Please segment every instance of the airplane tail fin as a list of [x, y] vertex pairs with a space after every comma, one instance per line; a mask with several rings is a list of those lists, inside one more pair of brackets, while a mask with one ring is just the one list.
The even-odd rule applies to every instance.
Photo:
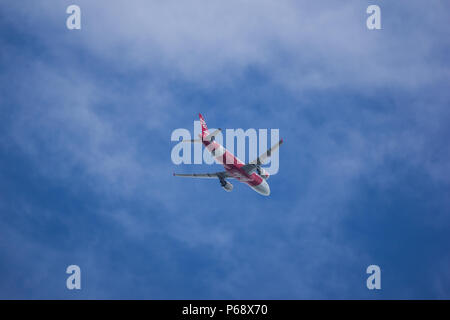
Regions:
[[199, 115], [202, 131], [202, 139], [204, 139], [209, 136], [209, 132], [205, 121], [202, 115], [200, 113]]

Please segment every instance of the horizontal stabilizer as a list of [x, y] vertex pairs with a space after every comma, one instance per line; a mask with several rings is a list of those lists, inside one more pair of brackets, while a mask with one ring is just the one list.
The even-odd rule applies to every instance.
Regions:
[[180, 142], [195, 143], [202, 143], [202, 140], [198, 139], [189, 139], [187, 140], [181, 140]]
[[205, 141], [210, 141], [214, 140], [214, 138], [217, 134], [221, 132], [221, 129], [220, 128], [216, 130], [204, 138]]

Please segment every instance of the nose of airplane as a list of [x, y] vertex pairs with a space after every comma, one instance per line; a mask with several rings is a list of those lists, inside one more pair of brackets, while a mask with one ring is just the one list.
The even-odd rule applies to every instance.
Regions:
[[268, 184], [264, 179], [262, 182], [262, 183], [254, 187], [255, 190], [259, 193], [266, 196], [270, 195], [270, 188]]

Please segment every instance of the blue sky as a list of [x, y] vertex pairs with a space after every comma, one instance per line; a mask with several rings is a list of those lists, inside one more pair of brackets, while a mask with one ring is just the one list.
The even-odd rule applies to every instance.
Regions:
[[[56, 299], [306, 299], [450, 298], [450, 176], [449, 45], [448, 4], [444, 1], [375, 1], [382, 9], [382, 30], [370, 31], [365, 27], [366, 9], [374, 1], [307, 1], [154, 1], [39, 1], [2, 1], [0, 11], [0, 298]], [[211, 128], [278, 128], [285, 142], [280, 151], [280, 172], [269, 180], [272, 193], [267, 199], [238, 183], [230, 194], [223, 191], [216, 180], [174, 179], [172, 171], [220, 171], [218, 165], [175, 166], [170, 160], [172, 130], [179, 128], [191, 128], [200, 111]], [[82, 8], [82, 30], [70, 31], [65, 28], [66, 7], [74, 2]], [[65, 268], [72, 263], [81, 266], [82, 291], [67, 291]], [[382, 267], [382, 291], [367, 290], [365, 269], [373, 263]]]

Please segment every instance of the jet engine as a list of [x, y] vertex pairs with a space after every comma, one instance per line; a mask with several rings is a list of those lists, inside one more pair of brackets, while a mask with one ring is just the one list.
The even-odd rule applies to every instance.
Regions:
[[230, 192], [233, 190], [233, 185], [229, 182], [224, 179], [222, 179], [221, 178], [220, 183], [222, 187], [225, 191]]
[[259, 166], [257, 168], [257, 172], [263, 179], [267, 180], [270, 176], [270, 174], [263, 168]]

